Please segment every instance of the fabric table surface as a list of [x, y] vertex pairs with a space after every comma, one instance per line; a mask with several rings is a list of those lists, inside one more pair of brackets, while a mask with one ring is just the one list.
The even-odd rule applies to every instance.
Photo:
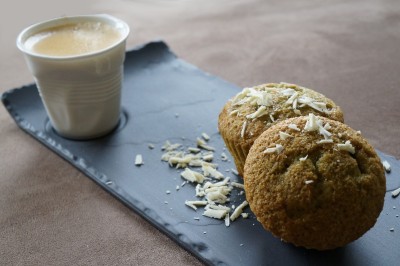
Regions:
[[[381, 1], [377, 0], [333, 1], [301, 0], [297, 1], [257, 0], [242, 1], [234, 0], [149, 0], [119, 0], [55, 1], [45, 0], [29, 1], [15, 0], [0, 10], [0, 93], [32, 83], [33, 79], [15, 42], [18, 33], [28, 25], [60, 16], [105, 13], [121, 18], [131, 26], [131, 33], [127, 42], [127, 49], [155, 40], [163, 39], [179, 57], [203, 70], [242, 87], [281, 81], [298, 84], [319, 91], [336, 102], [344, 110], [346, 123], [363, 134], [375, 148], [400, 159], [400, 71], [400, 2], [396, 0]], [[102, 189], [71, 165], [24, 132], [16, 125], [3, 106], [0, 106], [0, 265], [201, 265], [202, 263]]]

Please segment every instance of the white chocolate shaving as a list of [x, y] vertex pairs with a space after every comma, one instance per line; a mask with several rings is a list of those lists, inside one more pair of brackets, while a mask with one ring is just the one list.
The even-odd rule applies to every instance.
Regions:
[[181, 173], [181, 177], [182, 177], [188, 181], [193, 182], [199, 183], [203, 183], [205, 177], [200, 173], [194, 171], [188, 168], [184, 168], [186, 169]]
[[355, 149], [354, 147], [348, 139], [344, 144], [337, 144], [338, 149], [340, 150], [344, 150], [349, 152], [353, 154], [355, 153]]
[[259, 106], [259, 107], [255, 112], [250, 114], [245, 117], [249, 119], [254, 119], [262, 116], [268, 113], [266, 110], [266, 106], [262, 105], [263, 106]]
[[387, 173], [391, 172], [391, 166], [387, 160], [383, 160], [385, 161], [382, 161], [382, 164], [386, 172], [389, 172]]
[[189, 147], [188, 150], [189, 152], [194, 153], [199, 153], [201, 150], [198, 148], [193, 147]]
[[301, 111], [297, 110], [297, 105], [298, 101], [297, 98], [293, 100], [292, 107], [297, 115], [297, 112], [295, 111], [299, 111], [299, 112]]
[[262, 91], [256, 90], [253, 88], [252, 87], [249, 91], [248, 95], [248, 99], [254, 106], [254, 104], [266, 106], [270, 106], [271, 104], [271, 95], [266, 91]]
[[234, 187], [242, 189], [244, 189], [244, 185], [240, 183], [234, 182], [229, 183]]
[[209, 141], [210, 139], [209, 135], [205, 133], [203, 133], [201, 134], [204, 140]]
[[309, 102], [307, 105], [312, 108], [322, 113], [329, 113], [329, 112], [326, 106], [326, 103], [320, 102]]
[[298, 102], [303, 105], [300, 106], [304, 106], [306, 105], [322, 113], [326, 113], [327, 114], [331, 113], [331, 110], [328, 109], [325, 102], [319, 102], [309, 97], [302, 95], [304, 96], [298, 97]]
[[282, 131], [279, 131], [279, 135], [281, 140], [285, 140], [290, 137], [294, 137], [293, 136], [289, 134]]
[[135, 158], [135, 164], [136, 166], [140, 166], [144, 164], [142, 155], [141, 154], [137, 154]]
[[[328, 131], [327, 130], [326, 128], [321, 126], [320, 124], [319, 127], [319, 133], [324, 136], [325, 139], [329, 139], [329, 136], [330, 138], [332, 134]], [[329, 123], [326, 124], [330, 127]]]
[[266, 149], [264, 152], [265, 153], [275, 153], [275, 152], [279, 154], [280, 153], [281, 153], [284, 148], [283, 147], [281, 144], [275, 144], [275, 147], [271, 147]]
[[331, 129], [331, 127], [328, 121], [324, 126], [323, 128], [327, 130]]
[[175, 150], [181, 146], [183, 145], [179, 143], [173, 144], [172, 144], [167, 140], [165, 144], [162, 146], [162, 150], [168, 151], [172, 151]]
[[197, 139], [197, 146], [201, 148], [206, 150], [213, 151], [216, 149], [212, 147], [207, 145], [202, 139], [198, 138]]
[[216, 183], [210, 184], [209, 187], [215, 187], [226, 186], [228, 183], [230, 179], [230, 177], [226, 177], [224, 180]]
[[304, 127], [304, 130], [309, 132], [318, 130], [319, 129], [319, 125], [318, 125], [316, 116], [314, 114], [310, 113], [308, 117], [307, 121]]
[[299, 161], [304, 161], [308, 158], [308, 154], [304, 157], [299, 158]]
[[205, 161], [211, 161], [215, 158], [214, 157], [213, 153], [208, 153], [210, 154], [206, 154], [202, 156], [202, 159]]
[[280, 93], [285, 96], [289, 96], [293, 95], [296, 91], [294, 89], [288, 88], [287, 89], [281, 90]]
[[220, 179], [224, 178], [224, 175], [220, 172], [218, 171], [214, 168], [209, 165], [205, 164], [203, 164], [202, 167], [203, 173], [205, 177], [211, 176], [212, 177], [216, 179]]
[[232, 103], [234, 104], [237, 104], [238, 102], [246, 97], [250, 89], [251, 88], [244, 88], [242, 91], [235, 95], [236, 96], [232, 99]]
[[297, 97], [299, 96], [298, 92], [294, 92], [290, 97], [285, 103], [285, 104], [290, 105], [292, 105], [295, 100], [296, 100], [297, 103]]
[[272, 148], [268, 148], [263, 152], [266, 153], [272, 153], [276, 152], [276, 148], [274, 147], [270, 147]]
[[272, 122], [275, 122], [275, 119], [271, 113], [269, 116]]
[[244, 136], [247, 124], [247, 121], [244, 121], [242, 127], [240, 135], [242, 139]]
[[231, 192], [231, 188], [230, 188], [226, 186], [220, 186], [218, 187], [211, 187], [204, 190], [205, 193], [207, 194], [213, 192], [217, 192], [221, 194], [226, 196]]
[[240, 110], [236, 109], [232, 111], [231, 110], [230, 115], [238, 114], [240, 112], [238, 111]]
[[305, 183], [305, 184], [309, 185], [307, 184], [310, 184], [314, 182], [314, 180], [306, 180]]
[[294, 113], [300, 116], [302, 115], [301, 111], [297, 109], [296, 110], [295, 108]]
[[226, 213], [225, 218], [225, 226], [227, 227], [231, 226], [230, 225], [229, 213]]
[[319, 134], [320, 134], [325, 138], [322, 140], [317, 141], [317, 144], [332, 143], [333, 143], [333, 140], [329, 138], [333, 135], [327, 130], [331, 128], [330, 123], [326, 123], [323, 127], [322, 123], [324, 123], [314, 115], [315, 114], [310, 113], [307, 119], [306, 123], [304, 127], [304, 131], [308, 131], [309, 132], [318, 130]]
[[400, 187], [395, 190], [391, 192], [392, 196], [393, 197], [397, 197], [400, 193]]
[[288, 128], [298, 131], [301, 131], [297, 126], [296, 124], [290, 124], [289, 123]]
[[239, 217], [243, 210], [248, 204], [248, 203], [246, 200], [242, 202], [234, 211], [230, 217], [230, 220], [233, 221], [237, 219]]
[[197, 197], [201, 197], [205, 196], [205, 194], [204, 187], [203, 189], [199, 183], [197, 186], [196, 184], [195, 190], [195, 194]]
[[280, 84], [285, 86], [289, 88], [296, 88], [297, 86], [297, 85], [290, 83], [284, 82], [280, 82]]
[[239, 175], [238, 171], [235, 169], [230, 169], [232, 173], [236, 175], [237, 177]]
[[257, 101], [256, 101], [258, 105], [266, 106], [270, 106], [272, 105], [272, 101], [271, 96], [268, 92], [262, 91], [255, 96], [258, 97]]
[[214, 191], [207, 193], [206, 196], [207, 201], [211, 202], [224, 204], [225, 203], [228, 201], [228, 197], [219, 191]]
[[207, 201], [190, 201], [186, 200], [185, 202], [185, 206], [186, 205], [194, 209], [195, 210], [197, 210], [197, 206], [205, 206], [207, 205]]
[[232, 211], [230, 210], [232, 209], [226, 206], [221, 205], [217, 205], [213, 203], [210, 204], [210, 203], [204, 208], [207, 209], [223, 210], [224, 210], [228, 212]]
[[276, 144], [276, 149], [277, 153], [281, 153], [283, 150], [284, 149], [282, 145], [278, 144]]

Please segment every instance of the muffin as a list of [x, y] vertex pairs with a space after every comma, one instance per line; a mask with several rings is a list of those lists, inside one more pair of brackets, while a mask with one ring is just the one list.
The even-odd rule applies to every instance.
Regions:
[[251, 209], [265, 229], [284, 241], [307, 248], [321, 250], [333, 249], [344, 245], [359, 238], [374, 225], [383, 207], [386, 184], [384, 169], [380, 160], [373, 148], [360, 134], [343, 123], [311, 114], [307, 116], [293, 118], [277, 123], [262, 133], [251, 148], [246, 160], [244, 172], [244, 183], [246, 195]]
[[323, 95], [310, 89], [292, 84], [282, 83], [270, 83], [244, 89], [234, 97], [227, 102], [219, 115], [218, 126], [220, 133], [229, 151], [234, 159], [235, 164], [239, 174], [243, 176], [244, 163], [251, 146], [259, 135], [271, 126], [279, 122], [288, 118], [295, 117], [312, 113], [335, 120], [343, 122], [343, 114], [340, 108], [334, 102]]

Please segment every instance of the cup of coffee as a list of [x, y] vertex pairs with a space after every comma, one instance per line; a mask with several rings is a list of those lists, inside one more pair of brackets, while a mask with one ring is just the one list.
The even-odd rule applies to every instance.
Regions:
[[43, 103], [53, 127], [58, 134], [64, 137], [74, 139], [89, 139], [102, 136], [112, 131], [117, 125], [119, 121], [121, 108], [121, 90], [123, 78], [123, 64], [125, 57], [126, 40], [129, 33], [129, 26], [121, 20], [111, 16], [100, 14], [59, 18], [39, 23], [31, 26], [22, 31], [17, 38], [17, 47], [23, 52], [29, 69], [33, 75]]

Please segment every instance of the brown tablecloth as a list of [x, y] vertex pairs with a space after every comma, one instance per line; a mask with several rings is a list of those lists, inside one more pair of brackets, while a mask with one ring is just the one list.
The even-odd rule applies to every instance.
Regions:
[[[396, 0], [388, 1], [333, 1], [301, 0], [297, 1], [171, 0], [59, 1], [44, 0], [30, 1], [15, 0], [1, 8], [0, 25], [0, 92], [33, 82], [22, 56], [15, 46], [16, 35], [25, 27], [36, 22], [65, 15], [108, 13], [129, 22], [132, 32], [128, 40], [128, 49], [155, 39], [164, 39], [178, 56], [208, 72], [241, 86], [283, 81], [299, 84], [320, 91], [341, 106], [344, 111], [346, 123], [358, 130], [378, 149], [400, 158], [400, 39], [400, 2]], [[199, 261], [107, 193], [72, 166], [18, 128], [4, 108], [0, 106], [0, 265], [201, 265]]]

